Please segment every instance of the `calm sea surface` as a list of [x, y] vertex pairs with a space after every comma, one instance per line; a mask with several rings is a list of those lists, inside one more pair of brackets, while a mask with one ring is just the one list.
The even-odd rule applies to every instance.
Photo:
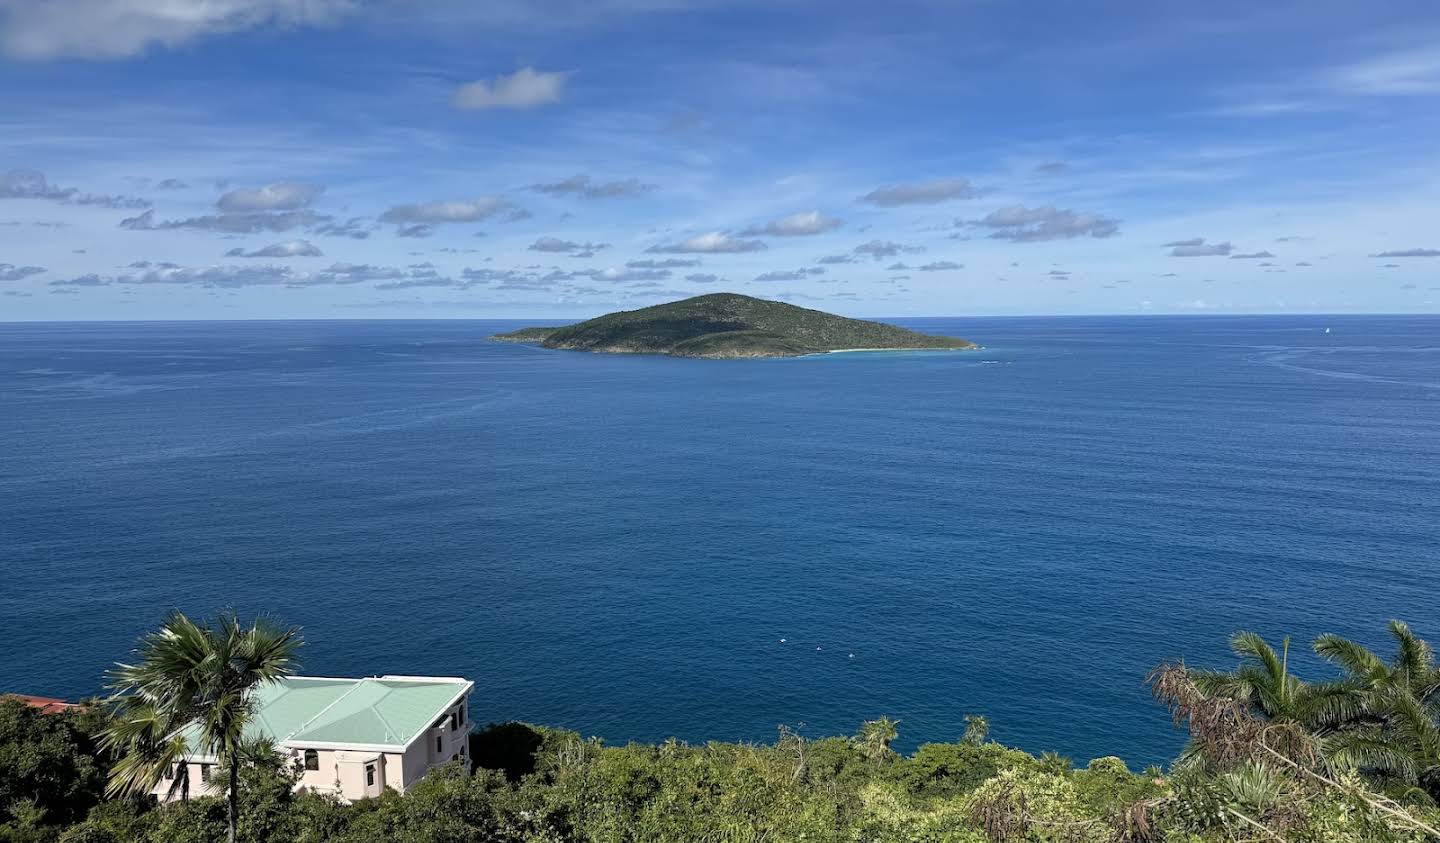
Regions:
[[306, 672], [319, 675], [448, 674], [475, 680], [475, 719], [564, 725], [609, 739], [771, 739], [782, 722], [814, 735], [851, 732], [866, 717], [899, 718], [903, 746], [958, 737], [966, 712], [987, 714], [999, 741], [1084, 758], [1120, 753], [1135, 765], [1168, 759], [1181, 742], [1142, 684], [1147, 670], [1163, 659], [1226, 665], [1225, 637], [1240, 627], [1303, 641], [1328, 630], [1384, 644], [1383, 622], [1398, 616], [1440, 641], [1440, 317], [899, 319], [909, 326], [974, 338], [988, 348], [978, 353], [848, 354], [789, 360], [699, 361], [554, 352], [484, 340], [514, 322], [446, 322], [0, 324], [0, 689], [73, 697], [98, 692], [104, 670], [168, 610], [268, 612], [306, 628]]

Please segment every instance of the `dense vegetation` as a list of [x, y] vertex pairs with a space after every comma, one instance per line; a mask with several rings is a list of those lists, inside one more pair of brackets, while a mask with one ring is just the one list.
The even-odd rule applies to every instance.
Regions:
[[975, 347], [970, 342], [955, 338], [925, 334], [882, 323], [852, 319], [792, 305], [730, 293], [714, 293], [636, 310], [612, 313], [570, 326], [551, 328], [527, 328], [494, 337], [499, 340], [515, 342], [537, 342], [548, 348], [620, 353], [645, 353], [714, 358], [793, 356], [842, 349], [962, 349]]
[[[1336, 680], [1308, 683], [1289, 672], [1286, 646], [1277, 652], [1258, 636], [1242, 632], [1232, 642], [1241, 662], [1232, 672], [1196, 671], [1181, 664], [1162, 664], [1149, 678], [1156, 697], [1190, 733], [1190, 744], [1169, 770], [1130, 771], [1119, 758], [1100, 758], [1078, 768], [1058, 755], [1033, 756], [989, 741], [986, 721], [975, 716], [957, 742], [925, 744], [907, 758], [891, 750], [898, 724], [885, 719], [865, 722], [854, 737], [811, 739], [784, 727], [772, 744], [640, 745], [610, 747], [570, 732], [510, 723], [472, 735], [473, 772], [455, 765], [436, 771], [403, 796], [394, 792], [350, 805], [292, 790], [295, 775], [273, 755], [248, 757], [237, 769], [236, 833], [245, 841], [852, 841], [915, 841], [1077, 843], [1256, 841], [1439, 841], [1436, 778], [1440, 765], [1440, 675], [1429, 646], [1400, 624], [1391, 624], [1397, 653], [1387, 660], [1344, 638], [1321, 637], [1314, 649], [1341, 668]], [[96, 737], [114, 727], [103, 708], [45, 716], [13, 700], [0, 706], [0, 841], [217, 841], [226, 835], [226, 799], [201, 789], [187, 801], [155, 807], [133, 796], [105, 797], [105, 780], [120, 767]]]

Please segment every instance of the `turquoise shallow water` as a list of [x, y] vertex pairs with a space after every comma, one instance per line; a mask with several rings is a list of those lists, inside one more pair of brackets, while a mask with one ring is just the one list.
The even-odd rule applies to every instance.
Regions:
[[269, 611], [306, 627], [308, 673], [436, 673], [474, 678], [476, 718], [562, 724], [610, 739], [770, 739], [781, 722], [814, 734], [847, 733], [868, 716], [898, 717], [904, 746], [958, 736], [966, 713], [986, 713], [998, 740], [1079, 758], [1119, 753], [1136, 764], [1168, 759], [1180, 741], [1142, 686], [1147, 669], [1166, 657], [1223, 665], [1226, 635], [1240, 626], [1305, 639], [1329, 630], [1383, 644], [1383, 621], [1395, 615], [1440, 640], [1440, 317], [1180, 318], [898, 320], [913, 327], [975, 338], [988, 348], [978, 353], [841, 354], [794, 360], [696, 361], [554, 352], [484, 341], [504, 322], [343, 322], [0, 324], [0, 687], [69, 697], [98, 691], [103, 670], [167, 609]]

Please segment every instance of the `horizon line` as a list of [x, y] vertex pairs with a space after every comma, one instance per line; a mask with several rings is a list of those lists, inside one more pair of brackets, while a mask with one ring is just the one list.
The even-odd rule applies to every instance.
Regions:
[[[1399, 317], [1440, 317], [1440, 311], [1407, 312], [1255, 311], [1205, 312], [1183, 311], [1158, 311], [1154, 312], [1092, 313], [1060, 313], [899, 315], [881, 316], [877, 315], [846, 317], [871, 321], [915, 319], [996, 319], [1171, 318], [1301, 317], [1310, 318]], [[292, 317], [184, 318], [22, 319], [0, 319], [0, 325], [79, 324], [167, 324], [260, 322], [382, 322], [405, 321], [421, 322], [442, 321], [584, 321], [598, 317], [592, 316], [298, 316]]]

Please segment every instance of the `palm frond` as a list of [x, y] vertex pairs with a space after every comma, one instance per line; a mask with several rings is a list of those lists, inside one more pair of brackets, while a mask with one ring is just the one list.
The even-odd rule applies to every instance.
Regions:
[[1248, 702], [1253, 698], [1254, 686], [1246, 677], [1236, 672], [1195, 670], [1190, 673], [1191, 678], [1198, 689], [1207, 695]]
[[1337, 734], [1325, 742], [1329, 762], [1334, 766], [1391, 775], [1406, 781], [1415, 781], [1420, 770], [1411, 755], [1384, 737], [1377, 729], [1364, 732], [1349, 732]]
[[1423, 685], [1432, 680], [1432, 675], [1435, 671], [1433, 651], [1428, 643], [1416, 636], [1404, 622], [1397, 620], [1390, 620], [1388, 627], [1390, 633], [1397, 643], [1397, 653], [1393, 667], [1394, 671], [1402, 676], [1399, 680], [1408, 685]]
[[1381, 681], [1388, 673], [1388, 669], [1382, 659], [1363, 645], [1334, 634], [1325, 634], [1318, 637], [1313, 644], [1314, 651], [1324, 659], [1342, 668], [1352, 677], [1371, 682]]
[[1303, 721], [1316, 731], [1322, 734], [1349, 725], [1374, 719], [1369, 709], [1368, 682], [1356, 679], [1347, 679], [1337, 681], [1320, 683], [1308, 686], [1303, 704], [1304, 712]]
[[1281, 658], [1262, 636], [1254, 632], [1242, 631], [1234, 634], [1231, 639], [1231, 649], [1239, 657], [1256, 661], [1273, 680], [1285, 675], [1286, 671]]

